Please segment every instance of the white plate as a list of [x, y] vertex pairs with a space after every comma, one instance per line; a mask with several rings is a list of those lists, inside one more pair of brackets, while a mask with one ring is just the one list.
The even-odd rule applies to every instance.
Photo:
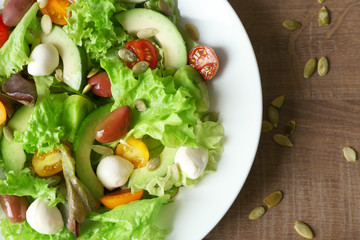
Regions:
[[179, 8], [184, 23], [188, 22], [194, 24], [200, 31], [200, 43], [208, 45], [214, 48], [218, 55], [220, 63], [220, 68], [216, 77], [208, 82], [211, 99], [212, 108], [220, 113], [220, 121], [225, 130], [224, 150], [220, 158], [217, 172], [209, 174], [194, 187], [181, 189], [174, 202], [166, 205], [161, 213], [161, 225], [171, 228], [171, 232], [166, 239], [173, 240], [199, 240], [205, 237], [221, 219], [231, 206], [241, 189], [251, 168], [257, 149], [260, 133], [262, 117], [262, 97], [260, 79], [256, 59], [250, 42], [242, 24], [229, 3], [225, 0], [178, 0]]

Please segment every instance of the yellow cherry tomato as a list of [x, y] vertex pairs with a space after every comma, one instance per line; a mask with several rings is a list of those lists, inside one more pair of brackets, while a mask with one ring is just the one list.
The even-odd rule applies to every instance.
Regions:
[[60, 25], [66, 25], [67, 23], [66, 19], [67, 17], [67, 6], [68, 8], [71, 4], [71, 1], [67, 0], [48, 0], [48, 1], [45, 7], [40, 9], [43, 14], [45, 14], [49, 15], [53, 23]]
[[62, 154], [59, 149], [55, 149], [51, 151], [50, 152], [39, 155], [37, 154], [39, 153], [35, 153], [32, 159], [32, 164], [34, 168], [35, 173], [40, 176], [43, 177], [48, 177], [56, 174], [62, 171]]
[[3, 103], [0, 101], [0, 125], [1, 125], [5, 122], [7, 118], [7, 114], [6, 109]]
[[125, 141], [118, 144], [116, 148], [116, 154], [128, 160], [134, 164], [134, 169], [138, 168], [145, 167], [149, 159], [149, 151], [147, 147], [144, 142], [139, 139], [131, 138], [130, 138]]
[[107, 194], [100, 198], [101, 203], [105, 206], [110, 209], [112, 209], [120, 205], [128, 204], [129, 203], [133, 201], [140, 200], [142, 196], [144, 191], [143, 190], [136, 192], [132, 193], [130, 189], [123, 189], [125, 190], [120, 190]]

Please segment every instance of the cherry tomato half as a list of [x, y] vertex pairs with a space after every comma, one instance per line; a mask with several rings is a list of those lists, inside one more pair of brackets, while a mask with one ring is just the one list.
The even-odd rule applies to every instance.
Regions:
[[126, 43], [125, 48], [134, 52], [137, 57], [138, 57], [139, 61], [129, 62], [125, 62], [126, 66], [131, 69], [132, 69], [135, 64], [140, 61], [146, 61], [149, 63], [149, 67], [153, 69], [157, 67], [158, 61], [158, 55], [155, 47], [150, 41], [143, 39], [136, 39], [138, 40], [133, 40]]
[[219, 66], [219, 61], [217, 56], [214, 50], [208, 46], [202, 45], [198, 45], [200, 46], [196, 46], [189, 52], [188, 57], [188, 63], [198, 71], [200, 72], [200, 73], [206, 81], [209, 80], [214, 77], [214, 76], [218, 70]]
[[34, 168], [35, 173], [40, 176], [43, 177], [48, 177], [56, 174], [62, 171], [62, 154], [59, 149], [55, 149], [51, 151], [50, 152], [39, 155], [37, 154], [39, 153], [35, 153], [32, 160], [32, 164]]
[[45, 14], [49, 15], [53, 23], [60, 25], [66, 25], [67, 23], [66, 19], [67, 17], [67, 6], [68, 8], [71, 4], [71, 1], [67, 0], [48, 0], [48, 2], [45, 7], [40, 9], [43, 14]]
[[110, 97], [112, 96], [111, 89], [111, 83], [107, 73], [106, 72], [102, 72], [92, 76], [87, 83], [92, 85], [92, 89], [91, 89], [93, 93], [94, 94], [101, 97]]
[[2, 15], [0, 15], [0, 48], [2, 47], [7, 40], [9, 36], [9, 32], [8, 27], [4, 24], [2, 19]]

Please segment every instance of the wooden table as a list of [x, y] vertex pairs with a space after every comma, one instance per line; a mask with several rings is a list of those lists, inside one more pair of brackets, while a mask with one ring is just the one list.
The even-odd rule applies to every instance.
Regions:
[[[309, 224], [314, 231], [316, 239], [333, 240], [360, 240], [360, 160], [353, 164], [342, 159], [342, 149], [346, 146], [351, 146], [360, 153], [360, 0], [327, 0], [322, 5], [315, 0], [229, 0], [241, 20], [251, 40], [259, 65], [263, 92], [264, 120], [266, 116], [266, 109], [272, 99], [283, 94], [286, 99], [280, 111], [280, 120], [279, 127], [271, 132], [262, 134], [257, 154], [252, 169], [244, 186], [232, 207], [221, 221], [208, 235], [205, 239], [283, 240], [302, 239], [294, 230], [295, 220], [301, 220]], [[262, 218], [254, 221], [247, 219], [251, 210], [262, 203], [263, 198], [275, 190], [281, 190], [284, 195], [282, 202], [277, 206], [268, 210]], [[303, 69], [307, 60], [313, 57], [318, 59], [323, 56], [327, 56], [330, 63], [330, 70], [327, 76], [321, 77], [315, 73], [310, 79], [303, 78]], [[296, 121], [297, 127], [292, 138], [294, 146], [290, 148], [280, 146], [273, 142], [272, 134], [283, 132], [283, 125], [292, 118]], [[324, 4], [331, 14], [330, 26], [318, 27], [317, 13]], [[302, 23], [302, 28], [294, 32], [290, 32], [282, 27], [282, 22], [288, 19], [294, 19]]]

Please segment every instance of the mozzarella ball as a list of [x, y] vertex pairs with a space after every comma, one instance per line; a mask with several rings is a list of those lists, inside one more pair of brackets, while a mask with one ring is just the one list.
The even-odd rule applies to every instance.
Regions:
[[133, 164], [129, 161], [119, 156], [115, 155], [111, 155], [102, 159], [98, 165], [97, 170], [97, 176], [99, 180], [108, 190], [112, 190], [116, 188], [124, 185], [128, 180], [134, 168]]
[[55, 70], [59, 64], [59, 54], [57, 49], [53, 45], [48, 43], [43, 43], [45, 44], [40, 44], [35, 47], [31, 53], [30, 58], [30, 62], [28, 65], [28, 73], [34, 76], [45, 76], [50, 74], [55, 71]]
[[180, 170], [186, 174], [188, 178], [192, 179], [196, 179], [201, 176], [202, 172], [203, 173], [208, 162], [208, 150], [202, 147], [197, 148], [185, 147], [180, 147], [177, 151], [175, 157], [175, 163], [179, 165]]
[[49, 200], [44, 198], [38, 198], [31, 204], [27, 210], [26, 217], [27, 221], [32, 228], [38, 232], [44, 234], [54, 234], [59, 232], [63, 230], [64, 224], [62, 216], [58, 208], [49, 206]]

